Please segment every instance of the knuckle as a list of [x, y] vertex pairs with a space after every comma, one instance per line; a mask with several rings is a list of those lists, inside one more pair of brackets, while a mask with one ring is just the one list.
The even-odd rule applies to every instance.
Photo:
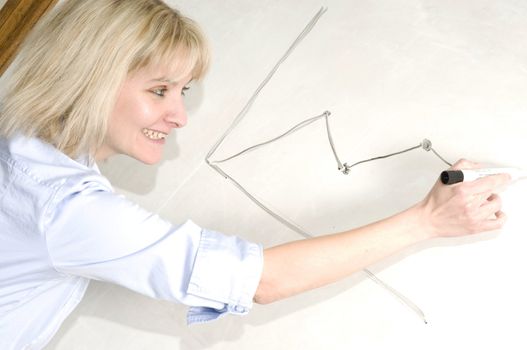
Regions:
[[477, 214], [474, 210], [467, 209], [466, 213], [465, 211], [465, 215], [466, 229], [467, 229], [469, 233], [476, 233], [480, 231], [481, 229], [481, 221], [479, 218]]
[[471, 229], [477, 229], [478, 226], [479, 228], [479, 221], [475, 216], [471, 215], [467, 217], [467, 224], [470, 230]]
[[452, 168], [457, 169], [461, 168], [465, 165], [466, 165], [467, 160], [463, 158], [460, 159], [453, 164]]
[[452, 168], [455, 169], [461, 169], [465, 168], [467, 169], [476, 168], [480, 167], [480, 164], [469, 160], [464, 158], [462, 158], [457, 161], [457, 162], [453, 164]]
[[501, 198], [497, 196], [493, 196], [495, 197], [492, 197], [487, 200], [494, 212], [498, 212], [502, 207], [503, 203]]
[[474, 215], [473, 216], [473, 211], [471, 205], [470, 206], [468, 202], [467, 204], [466, 202], [461, 205], [461, 210], [464, 216], [468, 218], [472, 218]]
[[470, 192], [468, 188], [462, 184], [463, 185], [458, 186], [454, 188], [454, 194], [463, 202], [467, 202], [467, 199]]
[[464, 158], [460, 158], [457, 162], [454, 163], [454, 166], [457, 167], [461, 167], [466, 166], [472, 163], [468, 160]]

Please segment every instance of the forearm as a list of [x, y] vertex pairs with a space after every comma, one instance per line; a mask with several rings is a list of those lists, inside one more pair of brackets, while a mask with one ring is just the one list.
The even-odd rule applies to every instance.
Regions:
[[[293, 242], [264, 250], [264, 270], [254, 298], [256, 302], [265, 304], [337, 281], [409, 246], [432, 237], [451, 237], [498, 229], [502, 227], [506, 220], [506, 216], [501, 210], [501, 198], [495, 193], [510, 182], [510, 177], [506, 175], [494, 175], [471, 182], [462, 183], [450, 186], [446, 186], [437, 181], [424, 200], [403, 212], [383, 220], [346, 232]], [[461, 159], [451, 169], [474, 168], [476, 164]]]
[[264, 250], [264, 268], [262, 277], [255, 296], [255, 302], [265, 304], [334, 282], [352, 274], [404, 248], [430, 237], [429, 233], [425, 231], [420, 212], [420, 203], [410, 209], [388, 218], [362, 227], [345, 232], [321, 236], [310, 239], [291, 242]]

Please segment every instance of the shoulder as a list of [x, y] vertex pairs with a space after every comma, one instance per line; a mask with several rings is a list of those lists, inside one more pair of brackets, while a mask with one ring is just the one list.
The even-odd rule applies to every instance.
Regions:
[[43, 235], [49, 222], [61, 211], [61, 207], [68, 199], [78, 195], [82, 197], [84, 193], [107, 193], [113, 195], [113, 190], [107, 179], [99, 173], [97, 167], [71, 159], [50, 145], [35, 138], [16, 137], [9, 139], [0, 138], [0, 225], [14, 237], [14, 233], [23, 233], [16, 237], [22, 237], [30, 233], [32, 237]]
[[68, 191], [68, 187], [73, 191], [80, 190], [79, 186], [91, 185], [105, 191], [113, 192], [112, 186], [106, 178], [101, 175], [95, 164], [89, 164], [87, 157], [75, 160], [70, 158], [53, 146], [35, 138], [18, 136], [11, 139], [0, 139], [0, 161], [4, 176], [9, 176], [11, 181], [16, 183], [25, 182], [52, 190]]
[[16, 137], [11, 139], [0, 139], [0, 193], [3, 208], [9, 207], [10, 214], [6, 220], [10, 222], [13, 221], [15, 226], [20, 226], [21, 219], [26, 225], [36, 225], [40, 233], [46, 224], [57, 211], [64, 201], [74, 196], [82, 196], [87, 193], [104, 193], [113, 194], [113, 190], [108, 180], [100, 174], [96, 166], [80, 160], [73, 160], [52, 146], [36, 138]]

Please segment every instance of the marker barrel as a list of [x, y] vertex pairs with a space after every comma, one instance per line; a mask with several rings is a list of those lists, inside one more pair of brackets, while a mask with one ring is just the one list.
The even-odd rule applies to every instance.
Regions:
[[458, 183], [460, 182], [473, 181], [483, 177], [505, 173], [511, 175], [512, 179], [516, 180], [520, 178], [527, 177], [527, 172], [517, 168], [483, 168], [481, 169], [453, 170], [447, 170], [442, 172], [440, 176], [441, 182], [448, 185]]

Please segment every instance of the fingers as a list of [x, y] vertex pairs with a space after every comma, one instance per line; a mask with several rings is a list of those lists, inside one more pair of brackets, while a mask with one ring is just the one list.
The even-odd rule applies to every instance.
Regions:
[[487, 219], [494, 219], [496, 218], [498, 213], [501, 212], [502, 204], [501, 198], [499, 195], [493, 194], [491, 196], [486, 199], [484, 203], [480, 206], [480, 216], [482, 220]]
[[461, 159], [452, 165], [450, 169], [452, 170], [471, 169], [475, 169], [480, 168], [483, 166], [479, 163], [473, 162], [465, 159]]
[[[465, 186], [473, 192], [476, 193], [483, 193], [487, 192], [492, 191], [496, 192], [496, 189], [508, 185], [511, 181], [510, 175], [506, 174], [499, 174], [495, 175], [487, 176], [477, 180], [469, 182], [458, 184], [454, 186]], [[451, 168], [452, 170], [471, 169], [475, 169], [482, 168], [482, 164], [463, 159], [459, 159]]]
[[506, 214], [501, 211], [499, 211], [495, 213], [495, 218], [486, 220], [487, 221], [482, 222], [481, 227], [481, 232], [485, 231], [489, 231], [501, 229], [506, 222], [507, 218]]
[[502, 201], [500, 196], [496, 194], [491, 194], [491, 195], [483, 199], [483, 203], [478, 207], [474, 208], [469, 212], [466, 213], [470, 218], [473, 233], [499, 229], [503, 226], [507, 218], [505, 214], [501, 211], [502, 205]]
[[481, 178], [474, 181], [466, 182], [458, 185], [464, 186], [470, 191], [475, 194], [482, 194], [490, 192], [498, 192], [505, 187], [511, 183], [511, 176], [507, 174], [499, 174], [495, 175], [492, 175]]
[[[434, 186], [423, 202], [431, 231], [436, 236], [448, 237], [500, 229], [504, 224], [507, 218], [502, 211], [502, 201], [498, 193], [512, 181], [508, 174], [500, 174], [484, 177], [479, 179], [446, 186], [439, 182]], [[450, 169], [468, 169], [481, 168], [481, 164], [462, 159], [453, 165]]]
[[498, 211], [496, 214], [496, 220], [498, 223], [499, 221], [501, 225], [500, 227], [505, 223], [507, 219], [507, 215], [503, 212], [502, 211]]

